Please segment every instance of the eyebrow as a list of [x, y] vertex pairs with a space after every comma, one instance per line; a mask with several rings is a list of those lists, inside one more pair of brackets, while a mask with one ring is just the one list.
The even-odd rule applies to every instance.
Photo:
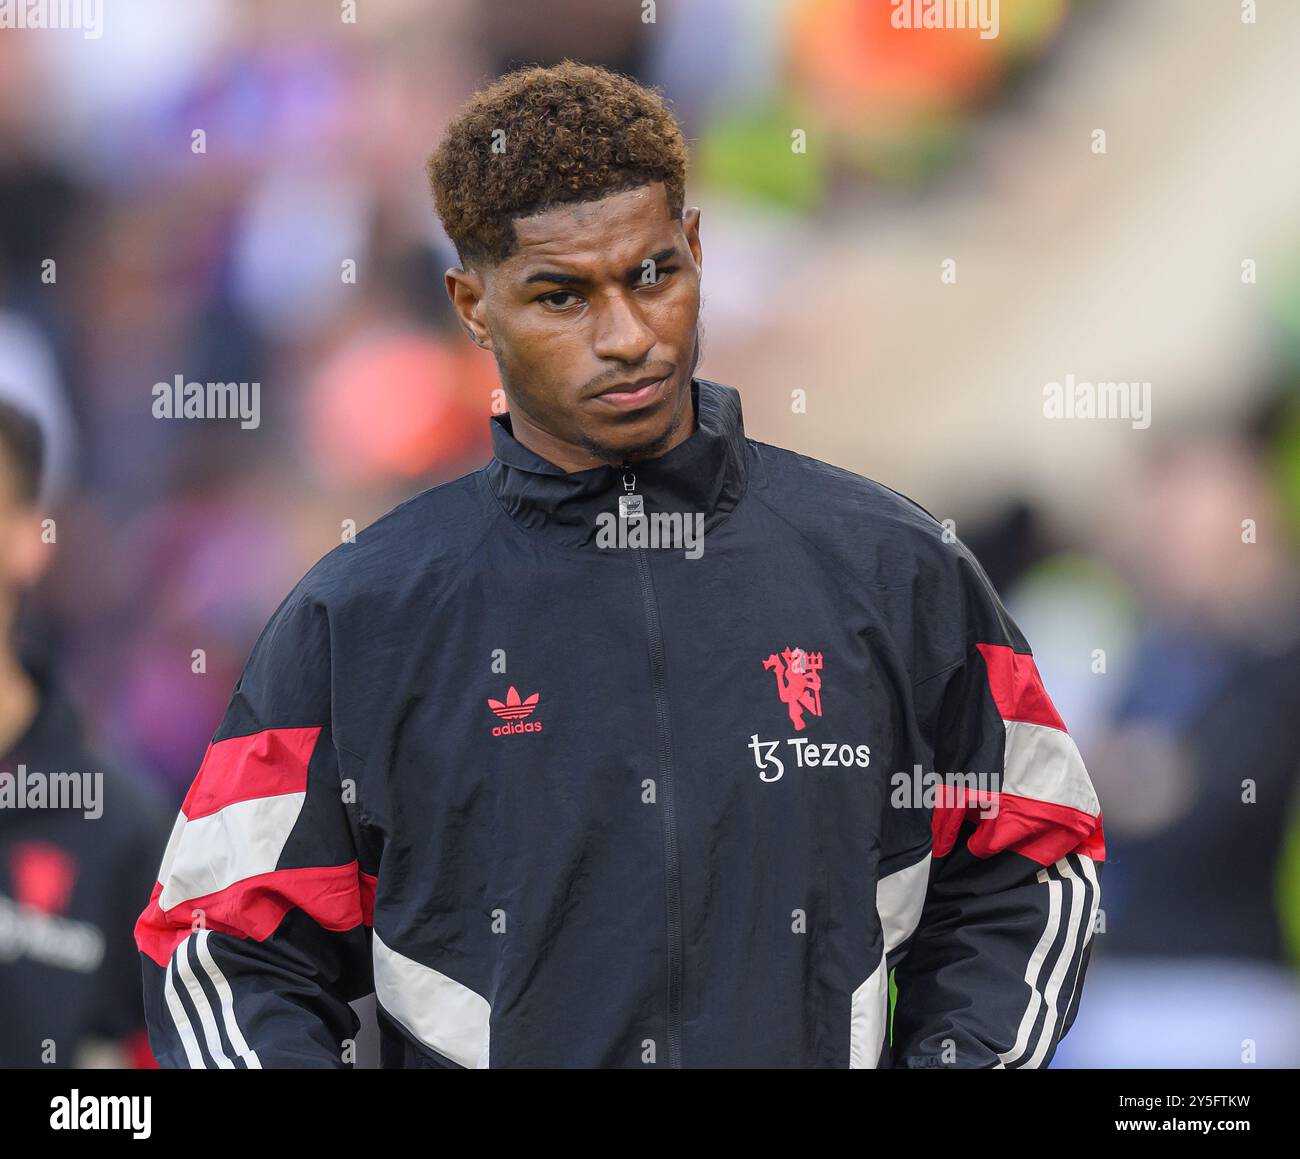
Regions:
[[[584, 276], [556, 271], [539, 271], [528, 276], [521, 284], [526, 285], [539, 282], [545, 282], [560, 285], [585, 287], [591, 284], [590, 279]], [[657, 265], [677, 255], [676, 246], [661, 250], [646, 260]], [[643, 261], [627, 269], [624, 273], [624, 280], [631, 280], [642, 272], [645, 262]]]

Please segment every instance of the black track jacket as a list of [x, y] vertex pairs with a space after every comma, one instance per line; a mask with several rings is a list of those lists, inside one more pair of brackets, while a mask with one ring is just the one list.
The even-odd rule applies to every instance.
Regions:
[[[1027, 644], [972, 555], [923, 509], [875, 481], [745, 437], [737, 391], [695, 378], [698, 427], [679, 447], [634, 467], [564, 472], [519, 444], [506, 414], [491, 419], [495, 457], [478, 471], [415, 496], [322, 558], [289, 594], [260, 636], [179, 814], [152, 896], [137, 925], [152, 1046], [163, 1067], [349, 1066], [357, 1020], [347, 1002], [376, 993], [385, 1067], [1033, 1067], [1046, 1065], [1078, 1006], [1098, 905], [1103, 846], [1100, 807], [1078, 751], [1043, 687]], [[626, 492], [645, 503], [620, 529], [653, 527], [657, 547], [610, 535]], [[679, 515], [675, 541], [661, 516]], [[702, 538], [682, 539], [699, 515]]]

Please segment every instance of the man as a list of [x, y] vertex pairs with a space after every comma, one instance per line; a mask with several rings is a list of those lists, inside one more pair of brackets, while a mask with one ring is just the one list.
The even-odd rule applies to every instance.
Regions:
[[[736, 390], [699, 378], [700, 212], [683, 208], [686, 147], [660, 97], [608, 71], [569, 63], [512, 73], [474, 99], [451, 126], [428, 166], [438, 209], [462, 263], [446, 279], [461, 324], [497, 361], [510, 412], [491, 419], [495, 456], [483, 469], [409, 500], [318, 563], [284, 601], [259, 639], [182, 811], [150, 904], [138, 923], [152, 1041], [162, 1066], [342, 1066], [352, 1058], [350, 1000], [375, 990], [386, 1067], [1043, 1066], [1076, 1013], [1099, 895], [1101, 816], [1084, 767], [1038, 678], [1027, 646], [972, 557], [918, 506], [866, 478], [745, 438]], [[933, 792], [938, 773], [977, 778]], [[888, 1034], [890, 971], [898, 1000]]]
[[0, 932], [0, 1067], [151, 1065], [142, 1012], [138, 958], [129, 932], [151, 869], [168, 836], [163, 813], [144, 787], [100, 761], [84, 744], [76, 711], [49, 669], [21, 656], [14, 640], [21, 597], [40, 579], [52, 548], [43, 538], [38, 502], [44, 440], [34, 419], [8, 403], [0, 402], [0, 754]]

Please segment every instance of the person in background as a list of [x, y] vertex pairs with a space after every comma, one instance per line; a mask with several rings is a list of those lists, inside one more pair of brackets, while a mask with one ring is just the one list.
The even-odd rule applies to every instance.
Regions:
[[1121, 542], [1144, 614], [1128, 674], [1116, 688], [1109, 728], [1086, 749], [1097, 787], [1107, 802], [1109, 854], [1106, 919], [1089, 985], [1088, 1017], [1058, 1055], [1058, 1067], [1300, 1067], [1300, 983], [1286, 941], [1280, 905], [1286, 843], [1300, 789], [1295, 723], [1300, 717], [1300, 571], [1262, 455], [1236, 435], [1216, 431], [1180, 441], [1149, 462]]
[[147, 889], [167, 838], [165, 814], [146, 788], [121, 771], [108, 768], [83, 742], [78, 714], [49, 668], [23, 656], [17, 643], [17, 620], [23, 596], [39, 581], [53, 546], [44, 541], [38, 504], [44, 445], [41, 429], [30, 415], [0, 400], [0, 754], [0, 955], [0, 1067], [153, 1066], [143, 1023], [141, 984], [131, 930], [140, 891]]

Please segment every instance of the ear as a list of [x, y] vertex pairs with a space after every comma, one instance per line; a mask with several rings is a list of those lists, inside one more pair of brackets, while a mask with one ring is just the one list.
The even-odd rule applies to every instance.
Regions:
[[477, 273], [456, 267], [445, 271], [445, 285], [449, 298], [463, 329], [472, 341], [481, 348], [490, 350], [492, 346], [490, 333], [483, 318], [485, 289], [483, 278]]
[[7, 542], [0, 546], [0, 553], [6, 585], [25, 592], [35, 587], [49, 567], [54, 548], [42, 540], [42, 519], [35, 511], [24, 509], [0, 523], [0, 533], [6, 536]]
[[697, 267], [702, 267], [702, 250], [700, 241], [699, 230], [701, 212], [698, 207], [690, 207], [684, 211], [682, 224], [683, 232]]

